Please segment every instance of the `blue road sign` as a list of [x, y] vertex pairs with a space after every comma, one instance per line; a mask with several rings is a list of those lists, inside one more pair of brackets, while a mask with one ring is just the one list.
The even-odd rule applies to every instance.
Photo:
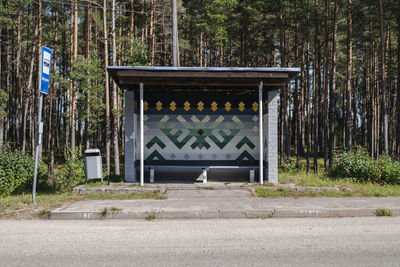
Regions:
[[49, 82], [50, 78], [51, 62], [52, 52], [53, 51], [48, 48], [43, 46], [42, 48], [41, 67], [41, 75], [40, 92], [46, 94], [48, 94]]

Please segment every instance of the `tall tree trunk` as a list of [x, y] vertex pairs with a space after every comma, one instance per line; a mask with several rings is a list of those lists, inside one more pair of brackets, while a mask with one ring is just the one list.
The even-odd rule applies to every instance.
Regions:
[[330, 94], [329, 111], [329, 132], [330, 130], [329, 137], [329, 168], [331, 168], [333, 164], [333, 155], [335, 139], [335, 123], [336, 101], [336, 79], [337, 81], [336, 70], [337, 66], [336, 62], [337, 58], [336, 51], [336, 44], [338, 24], [338, 17], [337, 19], [338, 11], [338, 0], [335, 0], [334, 7], [334, 23], [332, 41], [332, 53], [331, 58], [332, 56], [331, 72], [330, 89], [329, 96]]
[[323, 88], [323, 112], [322, 117], [323, 117], [322, 121], [323, 135], [323, 144], [324, 164], [324, 169], [327, 170], [328, 168], [328, 123], [327, 119], [328, 115], [328, 76], [329, 54], [329, 38], [328, 23], [329, 9], [328, 4], [328, 0], [325, 0], [325, 30], [324, 35], [325, 33], [324, 46], [324, 53]]
[[[293, 102], [294, 108], [293, 112], [294, 132], [294, 151], [296, 154], [296, 168], [299, 168], [299, 158], [300, 154], [299, 147], [300, 149], [299, 141], [301, 136], [300, 132], [301, 126], [301, 115], [299, 111], [300, 109], [301, 111], [301, 105], [298, 103], [302, 101], [298, 99], [301, 98], [301, 94], [299, 92], [299, 82], [297, 78], [295, 80], [295, 85], [293, 95], [294, 100]], [[298, 63], [299, 51], [300, 48], [295, 46], [298, 42], [298, 17], [296, 14], [295, 21], [295, 35], [294, 39], [295, 47], [295, 61], [294, 63], [297, 68]], [[297, 14], [297, 0], [295, 2], [295, 11]], [[304, 49], [304, 46], [302, 46], [302, 49]], [[303, 66], [302, 69], [303, 71]]]
[[[318, 160], [317, 162], [318, 157], [317, 152], [318, 154], [318, 125], [319, 101], [318, 97], [320, 93], [320, 79], [319, 72], [320, 64], [319, 66], [320, 58], [319, 59], [320, 51], [319, 37], [320, 29], [320, 25], [318, 19], [316, 22], [314, 38], [315, 38], [314, 42], [314, 46], [313, 75], [314, 76], [313, 81], [313, 163], [314, 161], [313, 167], [314, 173], [318, 173]], [[317, 0], [315, 0], [315, 18], [319, 18], [319, 9], [317, 5]]]
[[351, 151], [352, 141], [351, 143], [352, 138], [351, 133], [351, 111], [352, 103], [351, 105], [352, 89], [352, 0], [348, 0], [347, 5], [348, 10], [347, 23], [347, 61], [346, 84], [346, 112], [345, 135], [345, 147], [347, 152]]
[[398, 0], [397, 20], [397, 31], [398, 35], [397, 50], [397, 106], [396, 104], [397, 110], [397, 152], [400, 156], [400, 0]]
[[130, 3], [130, 29], [129, 27], [130, 33], [130, 46], [129, 55], [132, 55], [133, 51], [134, 37], [135, 37], [134, 32], [134, 0], [131, 0]]
[[172, 0], [172, 24], [173, 46], [173, 66], [179, 67], [180, 66], [179, 55], [179, 42], [178, 31], [177, 12], [177, 0]]
[[[76, 79], [72, 79], [71, 103], [71, 136], [70, 134], [71, 142], [71, 147], [72, 153], [71, 157], [74, 157], [75, 147], [75, 131], [76, 133], [75, 127], [76, 123], [75, 119], [76, 107], [76, 98], [77, 84]], [[73, 42], [73, 62], [77, 61], [78, 37], [78, 10], [77, 1], [79, 0], [74, 0], [73, 5], [73, 23], [74, 27]], [[74, 69], [72, 69], [73, 73]]]
[[[307, 27], [306, 40], [307, 53], [306, 62], [306, 70], [305, 74], [306, 82], [306, 92], [305, 101], [307, 117], [306, 120], [306, 145], [307, 149], [306, 156], [306, 167], [307, 173], [309, 173], [310, 167], [310, 146], [311, 130], [311, 126], [310, 101], [310, 48], [309, 35], [310, 37], [309, 31], [309, 27]], [[307, 11], [307, 22], [309, 22], [309, 11]]]
[[[23, 93], [22, 78], [20, 74], [21, 62], [21, 14], [22, 13], [18, 12], [17, 25], [17, 42], [16, 63], [16, 71], [17, 87], [19, 90], [19, 103], [20, 107], [23, 107]], [[19, 146], [22, 142], [21, 138], [22, 134], [21, 132], [22, 128], [22, 123], [19, 118], [19, 114], [17, 114], [17, 140]]]
[[[37, 49], [37, 45], [36, 41], [38, 36], [39, 29], [38, 31], [38, 26], [37, 24], [35, 31], [35, 40], [33, 44], [31, 61], [30, 65], [29, 78], [28, 77], [27, 91], [26, 89], [27, 94], [25, 97], [23, 117], [22, 134], [22, 153], [26, 153], [26, 132], [27, 120], [29, 105], [30, 100], [33, 93], [33, 75], [35, 64], [35, 59], [37, 59], [37, 52], [36, 54]], [[30, 119], [31, 121], [31, 116]]]
[[[92, 35], [92, 15], [91, 4], [89, 3], [87, 4], [86, 13], [86, 28], [85, 49], [85, 55], [86, 59], [90, 59], [91, 55], [91, 50], [90, 50]], [[91, 122], [89, 117], [90, 111], [90, 92], [86, 92], [86, 102], [87, 108], [86, 106], [87, 117], [85, 125], [85, 149], [89, 149], [90, 147], [90, 140], [89, 133], [91, 126]], [[89, 86], [91, 82], [89, 78], [87, 81]]]
[[[53, 178], [54, 168], [54, 159], [55, 155], [54, 152], [56, 133], [55, 129], [57, 126], [56, 121], [58, 111], [56, 105], [57, 93], [54, 78], [52, 81], [52, 89], [50, 93], [50, 98], [49, 117], [50, 115], [49, 124], [49, 136], [48, 140], [49, 146], [49, 163], [48, 168], [49, 176]], [[55, 24], [54, 25], [54, 43], [57, 44], [58, 40], [58, 10], [56, 7], [54, 17]], [[55, 46], [53, 50], [53, 70], [55, 74], [57, 71], [57, 46]]]
[[110, 173], [110, 147], [111, 143], [110, 139], [111, 133], [110, 111], [109, 82], [109, 74], [107, 69], [108, 65], [108, 46], [107, 23], [107, 0], [103, 0], [103, 26], [104, 48], [104, 56], [105, 78], [105, 86], [106, 116], [106, 158], [107, 174], [109, 177]]
[[[38, 51], [37, 56], [38, 60], [37, 75], [37, 98], [35, 99], [39, 100], [40, 94], [41, 94], [39, 90], [41, 81], [40, 82], [41, 76], [41, 65], [40, 67], [41, 62], [42, 42], [42, 0], [38, 0], [38, 10], [37, 8], [38, 14], [37, 12], [38, 20], [38, 30], [39, 28], [38, 37]], [[43, 145], [41, 143], [39, 146], [39, 160], [41, 159], [42, 155], [42, 149]], [[33, 115], [35, 116], [30, 119], [34, 119], [36, 122], [37, 127], [40, 127], [38, 126], [40, 122], [36, 121], [37, 116]], [[34, 151], [34, 147], [32, 147], [32, 151]], [[35, 94], [31, 95], [34, 97]], [[35, 101], [32, 102], [35, 103]], [[45, 103], [42, 104], [45, 105]], [[45, 109], [46, 108], [42, 109], [45, 110]], [[35, 136], [35, 134], [32, 135]], [[34, 144], [34, 143], [35, 142], [31, 143]]]
[[[114, 171], [116, 175], [120, 175], [120, 171], [119, 152], [118, 133], [119, 129], [119, 121], [118, 123], [119, 117], [118, 113], [117, 92], [117, 84], [113, 81], [112, 99], [113, 103], [113, 127], [112, 132], [113, 138], [114, 160]], [[112, 3], [112, 46], [113, 44], [112, 50], [113, 50], [112, 54], [113, 66], [117, 66], [117, 53], [115, 25], [115, 0], [113, 0]]]
[[382, 116], [383, 122], [382, 120], [383, 125], [382, 129], [383, 141], [383, 152], [388, 155], [388, 118], [386, 102], [387, 98], [386, 88], [386, 84], [385, 61], [385, 48], [384, 43], [385, 45], [384, 22], [383, 13], [382, 0], [379, 0], [380, 22], [380, 36], [381, 40], [380, 45], [381, 43], [380, 51], [381, 55], [380, 72], [381, 77], [382, 99]]
[[[287, 104], [286, 106], [287, 100], [287, 93], [288, 87], [286, 85], [281, 88], [281, 114], [280, 137], [280, 163], [282, 167], [285, 165], [286, 149], [286, 144], [288, 141], [286, 137], [287, 127]], [[284, 1], [280, 0], [280, 4], [279, 23], [280, 27], [279, 32], [279, 44], [280, 62], [280, 67], [286, 67], [285, 48], [285, 36], [283, 21], [283, 15], [284, 9], [283, 2]]]
[[150, 29], [151, 47], [152, 47], [151, 52], [151, 65], [154, 66], [155, 64], [155, 59], [156, 41], [154, 28], [155, 26], [155, 5], [154, 0], [151, 0], [150, 3], [151, 7], [150, 16]]

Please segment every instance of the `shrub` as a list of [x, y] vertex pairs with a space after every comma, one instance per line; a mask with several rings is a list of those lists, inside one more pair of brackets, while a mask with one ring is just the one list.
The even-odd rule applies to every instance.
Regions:
[[[30, 156], [25, 155], [20, 152], [11, 152], [6, 147], [0, 154], [0, 196], [7, 196], [21, 193], [26, 192], [31, 190], [34, 172], [34, 158]], [[38, 171], [38, 184], [43, 183], [46, 177], [42, 164], [39, 164]]]
[[84, 161], [80, 154], [78, 149], [73, 154], [70, 150], [65, 157], [66, 164], [64, 169], [59, 170], [56, 174], [54, 178], [52, 187], [54, 191], [63, 192], [70, 190], [75, 186], [83, 182], [85, 178], [84, 165]]
[[284, 165], [283, 167], [285, 171], [291, 174], [294, 174], [299, 173], [300, 170], [295, 166], [297, 165], [293, 163], [287, 160], [286, 160]]
[[367, 150], [359, 146], [356, 151], [351, 153], [343, 153], [335, 155], [334, 164], [327, 174], [331, 178], [352, 178], [359, 182], [370, 182], [384, 184], [400, 184], [400, 163], [392, 160], [389, 156], [383, 155], [377, 160], [370, 156], [369, 155]]

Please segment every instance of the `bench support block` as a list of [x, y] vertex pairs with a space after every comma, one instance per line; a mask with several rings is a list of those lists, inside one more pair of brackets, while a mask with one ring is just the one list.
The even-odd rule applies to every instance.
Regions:
[[154, 168], [150, 168], [150, 183], [154, 183], [154, 181], [155, 169]]
[[249, 174], [249, 178], [250, 182], [249, 180], [250, 183], [254, 183], [255, 179], [255, 170], [254, 169], [250, 169]]
[[203, 177], [203, 183], [207, 183], [207, 169], [203, 168], [203, 175], [202, 173]]

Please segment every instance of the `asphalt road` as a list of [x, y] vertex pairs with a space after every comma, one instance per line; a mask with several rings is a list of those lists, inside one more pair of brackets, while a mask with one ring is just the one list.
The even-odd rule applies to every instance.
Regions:
[[157, 221], [133, 220], [65, 221], [45, 221], [41, 220], [25, 221], [0, 221], [0, 266], [400, 266], [400, 217], [369, 217], [365, 218], [308, 219], [276, 219], [194, 220], [163, 220]]

